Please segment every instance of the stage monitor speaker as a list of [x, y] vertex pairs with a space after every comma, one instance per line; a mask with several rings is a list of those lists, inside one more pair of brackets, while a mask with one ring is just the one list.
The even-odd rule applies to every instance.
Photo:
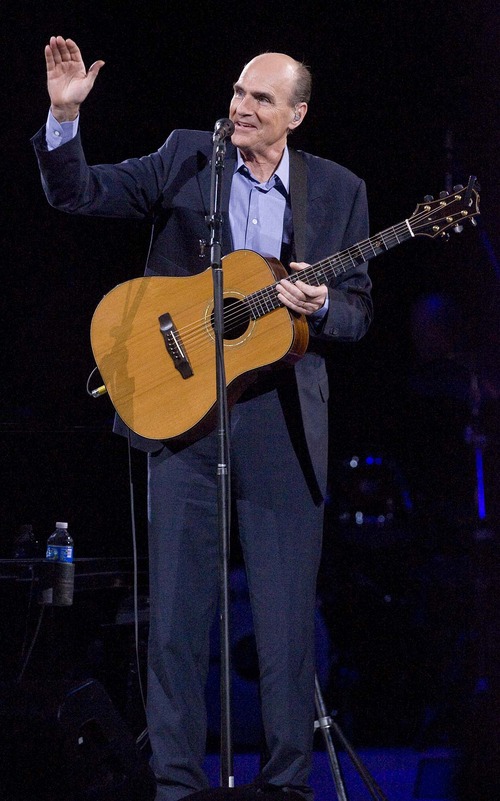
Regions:
[[140, 753], [132, 735], [101, 684], [90, 678], [77, 684], [43, 681], [1, 687], [0, 699], [0, 797], [5, 801], [147, 801], [154, 798], [155, 784], [145, 756]]

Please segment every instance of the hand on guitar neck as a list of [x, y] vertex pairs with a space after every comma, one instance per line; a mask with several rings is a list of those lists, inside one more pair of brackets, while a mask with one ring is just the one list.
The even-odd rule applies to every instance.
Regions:
[[[121, 418], [137, 434], [159, 440], [195, 437], [213, 427], [216, 395], [213, 324], [213, 283], [210, 269], [188, 276], [150, 276], [121, 283], [105, 296], [95, 311], [91, 326], [91, 339], [95, 360], [111, 400]], [[442, 193], [439, 199], [426, 198], [407, 219], [312, 265], [293, 263], [290, 276], [277, 259], [266, 259], [253, 251], [239, 250], [224, 256], [225, 293], [224, 328], [226, 378], [231, 402], [248, 386], [252, 372], [276, 364], [294, 364], [307, 350], [309, 335], [305, 317], [320, 309], [326, 298], [328, 284], [355, 270], [367, 261], [418, 236], [434, 238], [446, 236], [449, 229], [459, 232], [467, 219], [473, 224], [479, 213], [479, 196], [475, 177], [471, 176], [467, 189], [455, 186], [453, 194]]]
[[[324, 306], [328, 292], [327, 287], [323, 285], [319, 286], [310, 285], [298, 279], [295, 283], [283, 278], [276, 286], [280, 302], [291, 310], [307, 316], [315, 313]], [[302, 270], [311, 266], [303, 262], [291, 262], [290, 267], [293, 272], [298, 273]]]

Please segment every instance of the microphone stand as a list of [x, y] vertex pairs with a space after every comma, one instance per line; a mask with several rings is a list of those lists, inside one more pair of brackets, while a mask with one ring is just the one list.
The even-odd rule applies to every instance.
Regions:
[[229, 438], [227, 394], [224, 359], [223, 275], [221, 253], [222, 226], [221, 197], [225, 150], [225, 137], [231, 135], [234, 127], [230, 120], [219, 120], [215, 126], [211, 167], [210, 214], [206, 217], [211, 232], [210, 245], [210, 255], [213, 278], [217, 416], [218, 450], [217, 485], [218, 497], [220, 616], [221, 677], [220, 682], [221, 704], [221, 737], [220, 782], [222, 787], [234, 787], [231, 712], [229, 613], [229, 590], [230, 494]]

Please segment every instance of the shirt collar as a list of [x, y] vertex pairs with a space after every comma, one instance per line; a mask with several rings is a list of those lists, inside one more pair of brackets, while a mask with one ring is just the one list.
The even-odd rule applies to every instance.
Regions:
[[[280, 180], [287, 194], [289, 193], [289, 151], [287, 146], [285, 146], [282, 157], [278, 166], [274, 173]], [[241, 168], [246, 166], [239, 150], [237, 150], [237, 160], [235, 168], [235, 172], [243, 170]]]

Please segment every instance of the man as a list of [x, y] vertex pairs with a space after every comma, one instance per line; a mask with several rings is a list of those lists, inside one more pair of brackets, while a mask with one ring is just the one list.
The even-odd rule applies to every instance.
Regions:
[[[232, 490], [249, 587], [259, 659], [263, 719], [268, 756], [257, 782], [312, 797], [309, 781], [314, 715], [314, 616], [316, 579], [320, 556], [327, 463], [327, 376], [322, 352], [329, 342], [358, 340], [366, 331], [373, 313], [366, 264], [332, 285], [315, 287], [301, 281], [280, 280], [276, 290], [283, 305], [307, 317], [310, 336], [309, 351], [295, 366], [264, 372], [232, 407], [230, 425]], [[148, 728], [153, 752], [152, 764], [157, 780], [157, 801], [174, 801], [208, 786], [202, 767], [206, 734], [204, 687], [208, 663], [208, 631], [215, 612], [218, 589], [217, 477], [217, 438], [213, 432], [186, 447], [133, 438], [134, 444], [149, 451], [149, 542], [151, 607], [148, 667]], [[282, 259], [293, 272], [366, 238], [368, 231], [365, 184], [342, 166], [287, 148], [287, 134], [299, 126], [307, 113], [311, 80], [307, 68], [283, 53], [265, 53], [248, 62], [236, 83], [228, 114], [236, 127], [227, 148], [223, 184], [223, 254], [243, 247]], [[116, 165], [87, 166], [78, 134], [80, 108], [104, 62], [98, 60], [87, 72], [75, 42], [52, 36], [45, 50], [51, 110], [46, 126], [33, 138], [49, 203], [66, 212], [150, 220], [155, 224], [146, 273], [184, 276], [209, 267], [200, 258], [199, 241], [207, 238], [206, 215], [209, 209], [212, 136], [209, 132], [175, 131], [156, 153]]]

